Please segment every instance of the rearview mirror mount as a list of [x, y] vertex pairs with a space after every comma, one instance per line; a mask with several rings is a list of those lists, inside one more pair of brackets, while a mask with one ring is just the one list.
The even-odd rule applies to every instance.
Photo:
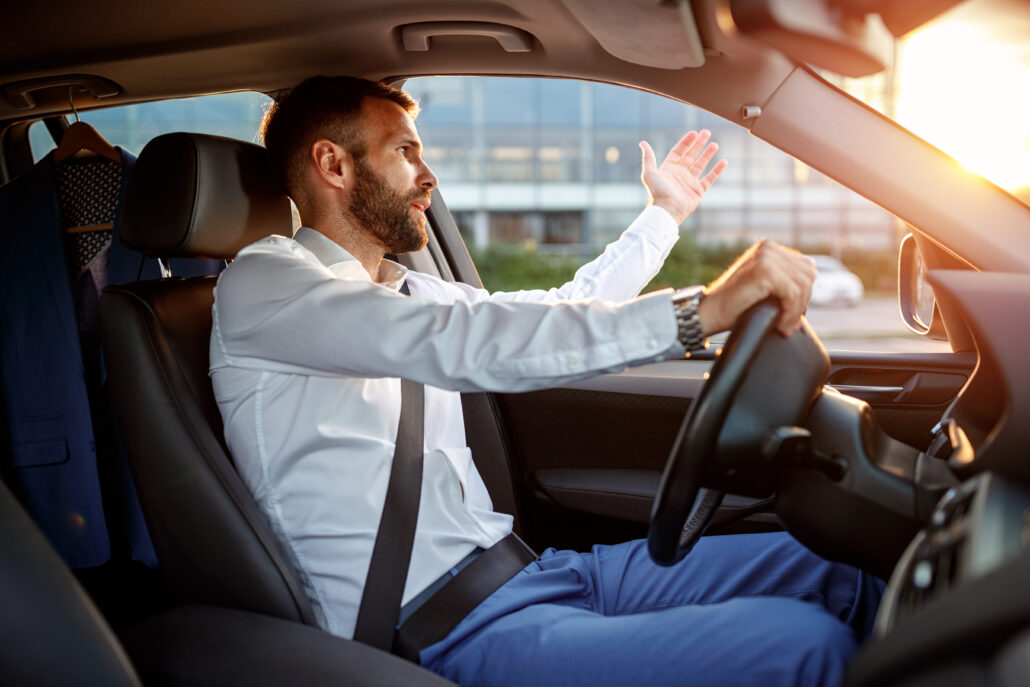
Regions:
[[721, 12], [720, 24], [727, 25], [741, 34], [766, 44], [790, 58], [849, 77], [862, 77], [877, 73], [887, 68], [893, 62], [893, 38], [879, 14], [862, 11], [848, 11], [825, 0], [727, 0], [731, 22], [726, 22], [726, 11]]

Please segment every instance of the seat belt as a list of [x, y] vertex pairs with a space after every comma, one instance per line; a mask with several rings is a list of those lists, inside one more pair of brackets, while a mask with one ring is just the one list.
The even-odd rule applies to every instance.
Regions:
[[401, 379], [401, 411], [395, 450], [384, 506], [359, 608], [354, 639], [386, 651], [391, 650], [408, 572], [415, 534], [420, 501], [423, 467], [424, 389], [423, 384]]
[[[515, 535], [511, 534], [483, 552], [436, 592], [397, 629], [416, 530], [422, 485], [425, 399], [423, 384], [401, 379], [401, 410], [394, 456], [382, 515], [369, 566], [354, 633], [355, 640], [402, 656], [418, 663], [420, 650], [442, 639], [475, 607], [538, 556]], [[408, 295], [407, 283], [400, 290]]]
[[[394, 455], [382, 514], [359, 607], [354, 636], [355, 640], [389, 652], [393, 645], [414, 542], [420, 501], [423, 471], [424, 415], [424, 385], [402, 378], [401, 383], [401, 409]], [[406, 281], [400, 291], [409, 295]]]

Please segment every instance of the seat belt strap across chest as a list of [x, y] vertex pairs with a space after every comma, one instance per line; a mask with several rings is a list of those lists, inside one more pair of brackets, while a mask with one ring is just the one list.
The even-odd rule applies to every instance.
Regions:
[[[393, 645], [414, 542], [420, 502], [423, 471], [424, 420], [425, 402], [424, 385], [402, 378], [401, 383], [401, 409], [394, 455], [382, 514], [359, 607], [354, 636], [355, 640], [388, 651]], [[408, 285], [404, 282], [400, 292], [409, 295]]]
[[[413, 612], [398, 629], [404, 590], [409, 570], [419, 511], [423, 471], [425, 395], [423, 384], [401, 379], [401, 410], [395, 449], [383, 511], [369, 566], [354, 633], [355, 640], [402, 656], [417, 663], [422, 649], [444, 638], [468, 613], [538, 556], [514, 534], [510, 534], [486, 550], [479, 549], [471, 563], [460, 570], [452, 570], [453, 579], [448, 580]], [[401, 293], [410, 294], [405, 283]]]
[[424, 389], [423, 384], [401, 379], [401, 412], [395, 449], [385, 502], [358, 612], [354, 639], [386, 651], [391, 650], [409, 568], [419, 509], [423, 469]]

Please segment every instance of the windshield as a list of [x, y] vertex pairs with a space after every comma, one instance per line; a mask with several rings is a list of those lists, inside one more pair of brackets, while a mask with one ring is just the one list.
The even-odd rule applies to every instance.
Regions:
[[1030, 205], [1030, 26], [1030, 4], [1020, 0], [966, 0], [928, 24], [898, 40], [893, 68], [884, 73], [862, 79], [833, 79], [846, 90], [957, 160], [968, 170], [982, 176]]

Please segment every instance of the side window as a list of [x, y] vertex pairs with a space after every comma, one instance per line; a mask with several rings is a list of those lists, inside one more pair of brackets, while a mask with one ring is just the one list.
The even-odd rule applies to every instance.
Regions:
[[466, 77], [430, 77], [409, 80], [403, 87], [422, 104], [418, 123], [427, 161], [440, 179], [441, 189], [488, 290], [547, 288], [564, 282], [627, 227], [645, 205], [646, 194], [640, 182], [639, 140], [649, 140], [660, 159], [686, 130], [708, 128], [730, 166], [694, 214], [681, 225], [681, 237], [659, 274], [645, 290], [710, 282], [750, 243], [766, 236], [816, 257], [819, 275], [808, 317], [829, 348], [841, 350], [914, 351], [949, 350], [946, 343], [928, 341], [906, 330], [897, 312], [896, 255], [905, 228], [896, 218], [834, 181], [723, 119], [668, 98], [616, 86], [563, 80]]
[[[93, 126], [109, 142], [137, 155], [148, 141], [161, 134], [179, 131], [186, 131], [224, 136], [254, 142], [265, 106], [271, 99], [264, 94], [252, 92], [238, 92], [82, 111], [78, 117]], [[36, 122], [30, 128], [30, 139], [34, 160], [38, 161], [56, 146], [43, 122]]]
[[[170, 132], [185, 131], [223, 136], [258, 143], [258, 128], [266, 107], [272, 100], [266, 94], [252, 92], [236, 92], [84, 111], [79, 113], [79, 118], [93, 126], [111, 144], [124, 148], [136, 156], [153, 137]], [[30, 126], [29, 135], [34, 161], [37, 162], [57, 146], [43, 122], [39, 121]], [[295, 230], [300, 224], [295, 207], [293, 214]]]

